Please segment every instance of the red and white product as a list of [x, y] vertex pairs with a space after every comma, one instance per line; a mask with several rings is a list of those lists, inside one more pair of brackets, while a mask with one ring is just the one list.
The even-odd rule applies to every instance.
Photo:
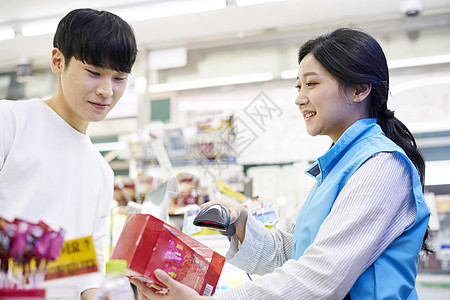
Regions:
[[128, 216], [110, 259], [125, 259], [128, 263], [127, 276], [137, 278], [156, 290], [164, 293], [168, 289], [153, 276], [156, 269], [162, 269], [176, 280], [194, 289], [201, 295], [212, 295], [215, 291], [225, 260], [223, 256], [172, 226], [149, 214], [136, 214]]

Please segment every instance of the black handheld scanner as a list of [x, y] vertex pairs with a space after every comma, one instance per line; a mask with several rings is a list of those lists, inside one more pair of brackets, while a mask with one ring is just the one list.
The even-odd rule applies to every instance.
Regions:
[[233, 236], [236, 232], [235, 224], [230, 224], [230, 214], [227, 208], [219, 204], [214, 204], [204, 208], [198, 213], [193, 222], [194, 226], [217, 229], [222, 235], [229, 236]]

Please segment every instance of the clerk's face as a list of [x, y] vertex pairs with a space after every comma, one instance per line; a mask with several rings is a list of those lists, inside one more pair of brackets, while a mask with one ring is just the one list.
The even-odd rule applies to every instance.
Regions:
[[335, 143], [345, 130], [356, 121], [349, 94], [340, 89], [338, 81], [316, 60], [314, 56], [310, 53], [304, 57], [299, 66], [297, 83], [298, 95], [295, 102], [298, 106], [301, 112], [305, 122], [307, 131], [311, 136], [322, 135], [328, 135]]
[[59, 85], [59, 102], [57, 111], [72, 127], [84, 133], [89, 122], [103, 120], [111, 110], [117, 103], [123, 94], [127, 85], [128, 73], [122, 73], [109, 69], [96, 67], [92, 65], [86, 64], [72, 57], [68, 65], [65, 64], [63, 54], [56, 48], [53, 53], [52, 62], [56, 58], [60, 59], [60, 65], [56, 68], [52, 65], [54, 72], [60, 75]]

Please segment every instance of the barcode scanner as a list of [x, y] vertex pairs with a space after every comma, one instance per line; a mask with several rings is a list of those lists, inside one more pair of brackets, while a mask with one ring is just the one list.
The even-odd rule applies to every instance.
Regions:
[[222, 235], [228, 236], [232, 236], [236, 233], [236, 229], [235, 224], [230, 224], [230, 214], [227, 208], [219, 204], [214, 204], [204, 208], [198, 213], [193, 222], [194, 226], [217, 229]]

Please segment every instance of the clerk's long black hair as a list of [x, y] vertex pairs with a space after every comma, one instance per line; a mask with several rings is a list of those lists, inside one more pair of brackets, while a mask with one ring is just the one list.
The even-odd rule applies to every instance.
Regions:
[[[394, 116], [394, 112], [387, 108], [387, 104], [389, 92], [389, 75], [386, 57], [379, 43], [371, 36], [363, 31], [347, 28], [340, 28], [329, 33], [308, 41], [300, 48], [298, 59], [299, 64], [307, 54], [311, 53], [318, 62], [333, 76], [338, 80], [341, 88], [354, 87], [363, 84], [370, 84], [372, 88], [369, 97], [369, 117], [376, 118], [385, 135], [403, 149], [416, 168], [419, 174], [423, 191], [425, 179], [425, 163], [412, 134], [406, 126]], [[427, 229], [422, 247], [427, 253], [432, 251], [426, 242], [428, 235]]]

